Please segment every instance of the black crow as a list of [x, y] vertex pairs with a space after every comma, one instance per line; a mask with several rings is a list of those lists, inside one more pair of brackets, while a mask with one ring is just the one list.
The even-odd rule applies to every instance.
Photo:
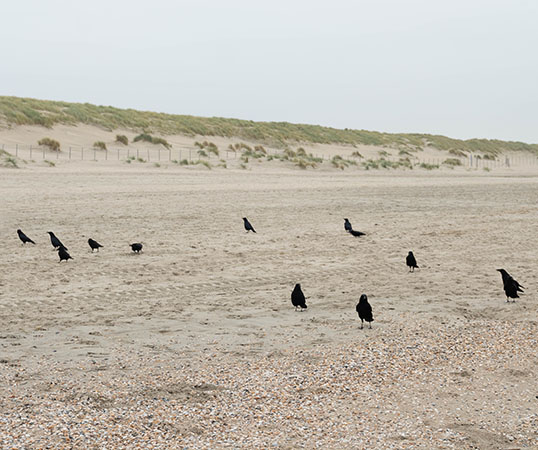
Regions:
[[414, 272], [414, 268], [419, 268], [419, 266], [418, 266], [415, 258], [412, 251], [409, 251], [409, 252], [406, 258], [406, 265], [410, 268], [410, 272]]
[[92, 254], [96, 248], [99, 253], [99, 248], [102, 248], [103, 246], [94, 240], [90, 238], [88, 239], [88, 243], [92, 250]]
[[245, 228], [247, 232], [252, 231], [255, 233], [257, 233], [256, 232], [251, 224], [246, 217], [243, 217], [244, 225]]
[[59, 247], [58, 248], [58, 253], [60, 258], [60, 262], [59, 260], [60, 264], [62, 260], [65, 260], [66, 262], [70, 259], [74, 259], [68, 253], [66, 248], [62, 246], [61, 246]]
[[501, 274], [503, 282], [504, 288], [505, 293], [507, 297], [507, 302], [509, 302], [509, 298], [513, 298], [515, 303], [515, 298], [519, 298], [517, 292], [523, 292], [524, 287], [517, 282], [517, 281], [513, 279], [511, 275], [507, 273], [504, 269], [497, 269]]
[[363, 329], [363, 321], [369, 322], [370, 324], [369, 328], [371, 328], [371, 322], [374, 320], [373, 317], [371, 305], [368, 302], [366, 294], [362, 294], [360, 298], [359, 302], [356, 306], [356, 310], [361, 321], [361, 329]]
[[35, 242], [27, 236], [19, 229], [17, 231], [19, 237], [23, 244], [26, 244], [27, 242], [31, 243], [35, 245]]
[[62, 247], [66, 250], [68, 250], [62, 243], [55, 235], [54, 233], [49, 231], [50, 232], [47, 232], [50, 236], [52, 246], [56, 249], [60, 248], [58, 247]]
[[365, 233], [351, 229], [351, 230], [348, 232], [352, 235], [356, 237], [359, 237], [365, 235]]
[[131, 246], [133, 252], [139, 253], [142, 249], [143, 245], [140, 243], [134, 243], [129, 245]]
[[348, 219], [346, 218], [344, 218], [345, 223], [344, 224], [345, 231], [350, 232], [351, 232], [352, 228], [352, 226]]
[[295, 308], [296, 311], [298, 307], [300, 307], [302, 311], [307, 308], [305, 297], [301, 289], [301, 288], [300, 284], [296, 284], [294, 289], [291, 294], [291, 300], [292, 304]]

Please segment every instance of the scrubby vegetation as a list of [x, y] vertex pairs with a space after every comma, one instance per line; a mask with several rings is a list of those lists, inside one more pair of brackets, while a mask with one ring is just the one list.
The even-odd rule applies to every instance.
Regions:
[[286, 149], [281, 153], [272, 154], [272, 155], [266, 153], [262, 146], [264, 153], [260, 157], [265, 155], [268, 161], [276, 160], [283, 161], [288, 161], [292, 163], [296, 166], [302, 169], [315, 168], [324, 161], [320, 158], [316, 157], [312, 154], [305, 151], [304, 148], [300, 147], [295, 151], [290, 149]]
[[60, 143], [56, 140], [46, 137], [38, 141], [38, 145], [48, 147], [50, 150], [55, 151], [60, 151]]
[[293, 124], [282, 122], [256, 122], [245, 120], [218, 118], [208, 118], [140, 111], [88, 104], [61, 102], [2, 96], [0, 100], [0, 120], [10, 125], [37, 125], [48, 127], [61, 123], [74, 125], [82, 123], [96, 126], [109, 130], [121, 128], [167, 135], [172, 134], [233, 137], [282, 147], [294, 143], [346, 144], [351, 145], [373, 145], [412, 151], [433, 147], [441, 150], [454, 152], [475, 153], [496, 155], [504, 151], [526, 151], [538, 153], [538, 144], [482, 139], [459, 140], [443, 136], [426, 134], [396, 134], [362, 130], [338, 129], [313, 125]]
[[202, 152], [208, 157], [207, 152], [215, 154], [217, 156], [219, 156], [219, 152], [218, 148], [215, 144], [211, 142], [205, 141], [201, 143], [196, 141], [194, 145], [199, 148], [198, 155]]
[[135, 161], [139, 162], [140, 163], [144, 163], [148, 162], [144, 159], [140, 157], [130, 156], [128, 156], [125, 161], [125, 162], [129, 164]]
[[147, 133], [142, 133], [138, 135], [133, 139], [133, 142], [137, 142], [142, 141], [151, 143], [157, 145], [161, 144], [162, 145], [167, 149], [171, 148], [171, 146], [165, 139], [158, 137], [153, 136]]
[[16, 158], [9, 153], [3, 150], [0, 150], [0, 167], [13, 168], [19, 168], [18, 163]]
[[93, 145], [94, 148], [103, 150], [107, 150], [107, 147], [105, 142], [101, 141], [95, 141]]
[[341, 156], [339, 155], [335, 155], [331, 160], [331, 164], [335, 167], [340, 169], [343, 170], [351, 165], [357, 165], [357, 162], [353, 160], [345, 159]]
[[421, 163], [420, 162], [419, 167], [427, 170], [439, 169], [439, 165], [438, 164]]
[[447, 158], [443, 163], [443, 164], [451, 167], [460, 166], [462, 165], [462, 163], [460, 159], [454, 158]]
[[397, 161], [391, 161], [385, 158], [381, 158], [377, 160], [368, 159], [367, 161], [362, 162], [362, 166], [367, 170], [374, 169], [397, 169], [402, 168], [413, 169], [413, 165], [408, 157], [404, 157], [406, 158], [401, 158]]
[[451, 149], [447, 152], [449, 152], [449, 154], [459, 157], [465, 157], [466, 155], [466, 153], [460, 150], [456, 149]]
[[129, 143], [127, 136], [123, 135], [116, 135], [116, 139], [115, 141], [122, 144], [127, 145], [128, 145], [128, 141]]

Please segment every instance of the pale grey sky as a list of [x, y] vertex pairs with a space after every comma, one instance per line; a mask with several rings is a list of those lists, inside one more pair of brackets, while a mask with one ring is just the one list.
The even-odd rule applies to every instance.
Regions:
[[538, 142], [538, 0], [274, 0], [270, 1], [240, 0], [215, 1], [205, 0], [91, 0], [23, 0], [2, 2], [1, 41], [0, 94], [91, 103], [173, 113], [314, 124], [392, 132], [424, 132], [462, 138], [481, 137]]

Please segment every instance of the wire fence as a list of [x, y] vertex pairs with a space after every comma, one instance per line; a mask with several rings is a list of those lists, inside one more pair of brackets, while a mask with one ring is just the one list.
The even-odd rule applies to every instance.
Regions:
[[[160, 147], [156, 148], [144, 148], [120, 147], [104, 150], [92, 147], [71, 146], [58, 151], [51, 150], [47, 147], [24, 144], [0, 144], [1, 149], [20, 159], [31, 161], [116, 161], [165, 162], [173, 162], [178, 163], [182, 161], [192, 162], [202, 160], [232, 160], [241, 158], [241, 152], [228, 149], [220, 150], [218, 155], [206, 151], [204, 157], [199, 154], [200, 149], [196, 147], [178, 146], [168, 149]], [[487, 159], [478, 155], [470, 155], [463, 157], [449, 155], [435, 158], [423, 157], [419, 154], [399, 156], [380, 156], [372, 159], [378, 161], [386, 160], [390, 163], [396, 163], [407, 157], [413, 165], [442, 166], [459, 166], [467, 168], [485, 168], [492, 169], [502, 167], [515, 167], [534, 166], [538, 165], [538, 156], [525, 154], [506, 156], [502, 155], [494, 159]], [[329, 162], [334, 155], [313, 153], [313, 156]], [[350, 156], [340, 155], [346, 158], [354, 160], [358, 163], [370, 159], [356, 156]], [[276, 155], [282, 153], [275, 150], [267, 150], [267, 155]]]

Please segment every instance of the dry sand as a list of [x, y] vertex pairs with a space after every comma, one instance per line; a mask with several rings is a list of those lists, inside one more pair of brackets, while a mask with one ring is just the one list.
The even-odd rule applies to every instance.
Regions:
[[[203, 448], [250, 447], [480, 449], [538, 448], [538, 421], [536, 263], [538, 207], [538, 178], [465, 173], [335, 172], [265, 169], [250, 171], [168, 168], [89, 163], [67, 163], [53, 168], [29, 166], [19, 170], [0, 169], [2, 250], [0, 258], [0, 448]], [[498, 268], [505, 267], [527, 290], [516, 303], [506, 303]], [[360, 330], [354, 307], [361, 293], [368, 293], [375, 319], [372, 329]], [[54, 230], [75, 259], [60, 265], [45, 232]], [[296, 281], [302, 283], [309, 307], [305, 313], [294, 312], [289, 296]], [[343, 232], [343, 217], [368, 235], [357, 239]], [[410, 275], [404, 263], [408, 250], [415, 252], [420, 269]], [[14, 232], [21, 227], [38, 245], [23, 247]], [[91, 254], [86, 243], [89, 236], [105, 245], [99, 253]], [[259, 233], [244, 233], [241, 217], [247, 216]], [[140, 255], [131, 254], [128, 243], [142, 241], [145, 249]]]

